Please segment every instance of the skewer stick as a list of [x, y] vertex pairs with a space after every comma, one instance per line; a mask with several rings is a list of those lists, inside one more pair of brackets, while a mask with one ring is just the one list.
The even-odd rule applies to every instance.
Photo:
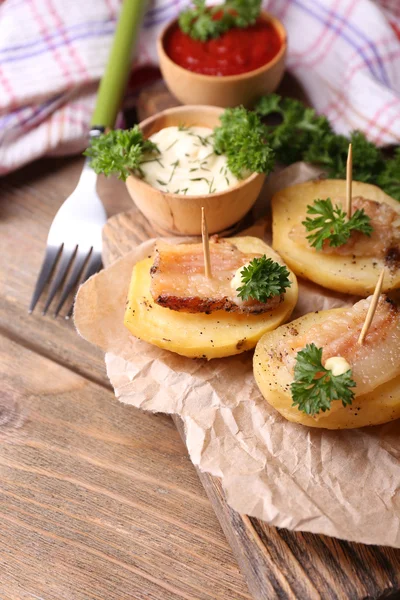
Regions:
[[202, 220], [202, 239], [204, 258], [205, 270], [205, 274], [207, 278], [212, 278], [211, 263], [210, 257], [209, 238], [208, 230], [204, 207], [201, 208]]
[[346, 173], [346, 209], [347, 219], [351, 219], [352, 205], [352, 149], [352, 145], [350, 142], [348, 150], [347, 164]]
[[385, 273], [385, 268], [383, 268], [376, 285], [374, 293], [367, 313], [365, 321], [363, 326], [358, 340], [358, 344], [362, 345], [368, 332], [370, 326], [372, 322], [377, 306], [381, 292]]

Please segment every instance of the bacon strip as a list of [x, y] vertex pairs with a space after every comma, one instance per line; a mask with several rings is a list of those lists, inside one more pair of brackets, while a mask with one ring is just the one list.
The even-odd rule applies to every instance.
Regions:
[[313, 343], [318, 347], [323, 347], [322, 361], [323, 365], [329, 357], [340, 356], [346, 359], [351, 366], [353, 378], [357, 382], [356, 394], [360, 395], [371, 391], [378, 386], [400, 375], [400, 310], [383, 295], [380, 299], [370, 328], [363, 344], [358, 344], [358, 340], [367, 312], [372, 297], [358, 301], [353, 307], [330, 316], [324, 321], [313, 326], [303, 335], [297, 335], [293, 330], [291, 338], [286, 338], [281, 342], [277, 351], [289, 370], [293, 372], [297, 353], [307, 345]]
[[[370, 237], [358, 231], [353, 231], [349, 240], [343, 245], [339, 247], [331, 247], [328, 240], [326, 240], [321, 252], [328, 254], [333, 254], [343, 256], [366, 257], [385, 258], [389, 266], [393, 266], [393, 256], [400, 258], [400, 215], [387, 204], [366, 199], [360, 196], [352, 198], [352, 210], [363, 209], [370, 218], [373, 231]], [[310, 246], [306, 236], [309, 235], [304, 226], [300, 224], [293, 228], [289, 235], [290, 238], [303, 246]], [[334, 205], [337, 204], [344, 206], [345, 201], [341, 198], [337, 198], [332, 201]]]
[[189, 244], [169, 245], [161, 242], [157, 244], [155, 260], [151, 269], [151, 293], [155, 303], [172, 310], [193, 313], [210, 313], [216, 311], [224, 311], [245, 314], [259, 314], [270, 311], [280, 304], [283, 299], [283, 295], [270, 298], [266, 303], [251, 300], [244, 302], [239, 298], [230, 284], [236, 271], [258, 255], [242, 253], [234, 244], [226, 240], [220, 240], [215, 236], [210, 239], [210, 253], [213, 277], [209, 280], [204, 273], [204, 261], [202, 244]]

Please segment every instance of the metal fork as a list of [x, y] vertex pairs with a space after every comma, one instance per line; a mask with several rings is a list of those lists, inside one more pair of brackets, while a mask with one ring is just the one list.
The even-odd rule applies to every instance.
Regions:
[[[55, 270], [55, 275], [50, 286], [43, 311], [43, 316], [47, 312], [58, 290], [62, 291], [54, 315], [57, 316], [71, 292], [80, 280], [84, 281], [99, 270], [102, 265], [101, 255], [102, 245], [102, 229], [107, 219], [106, 212], [96, 190], [97, 176], [89, 165], [89, 159], [86, 159], [78, 184], [73, 192], [64, 202], [58, 211], [53, 221], [48, 235], [46, 253], [29, 308], [29, 313], [33, 311], [46, 285]], [[66, 316], [68, 319], [72, 312], [71, 307]]]
[[[106, 221], [106, 213], [96, 190], [97, 176], [91, 168], [89, 159], [86, 159], [77, 187], [61, 206], [54, 219], [49, 232], [45, 256], [28, 311], [33, 311], [47, 283], [55, 272], [43, 311], [45, 315], [59, 289], [61, 293], [55, 312], [57, 316], [68, 297], [79, 281], [83, 282], [101, 268], [102, 228]], [[130, 71], [132, 50], [140, 28], [146, 0], [124, 0], [121, 10], [108, 63], [99, 88], [90, 134], [91, 138], [99, 135], [107, 128], [113, 128]], [[65, 318], [72, 316], [72, 305]]]

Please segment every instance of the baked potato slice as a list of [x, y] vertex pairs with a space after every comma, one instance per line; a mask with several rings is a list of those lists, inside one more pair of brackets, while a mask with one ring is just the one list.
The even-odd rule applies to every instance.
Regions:
[[[154, 260], [150, 258], [138, 262], [133, 269], [124, 321], [125, 325], [132, 334], [144, 341], [187, 357], [212, 359], [234, 355], [253, 348], [264, 333], [277, 327], [289, 318], [296, 304], [298, 295], [297, 281], [295, 275], [290, 271], [291, 287], [287, 289], [282, 302], [274, 310], [258, 315], [248, 315], [219, 311], [210, 314], [200, 313], [192, 314], [170, 310], [155, 303], [150, 292], [150, 269]], [[264, 254], [282, 265], [282, 260], [271, 248], [258, 238], [250, 237], [237, 237], [230, 240], [244, 253]]]
[[257, 344], [254, 356], [254, 375], [258, 386], [265, 399], [286, 419], [293, 422], [312, 427], [331, 429], [349, 429], [380, 424], [400, 418], [400, 375], [374, 389], [372, 392], [357, 396], [357, 388], [354, 389], [356, 394], [351, 405], [344, 407], [340, 401], [334, 401], [330, 410], [313, 416], [309, 416], [292, 405], [290, 386], [293, 380], [293, 376], [279, 357], [275, 351], [277, 344], [285, 337], [291, 338], [295, 335], [303, 335], [309, 328], [322, 322], [329, 316], [340, 313], [343, 309], [334, 309], [308, 314], [292, 322], [264, 335]]
[[[345, 197], [346, 182], [342, 180], [316, 180], [288, 187], [275, 194], [272, 200], [273, 224], [273, 237], [272, 246], [279, 253], [290, 268], [299, 276], [310, 280], [326, 288], [348, 294], [367, 296], [373, 292], [379, 275], [385, 264], [384, 258], [344, 256], [323, 253], [310, 246], [302, 246], [288, 236], [291, 230], [305, 219], [307, 206], [312, 204], [318, 198], [325, 199], [330, 197], [335, 204], [335, 198]], [[359, 182], [353, 182], [352, 197], [359, 196], [382, 203], [386, 203], [400, 215], [400, 204], [376, 186]], [[400, 287], [400, 269], [388, 269], [385, 277], [383, 291], [386, 292]]]

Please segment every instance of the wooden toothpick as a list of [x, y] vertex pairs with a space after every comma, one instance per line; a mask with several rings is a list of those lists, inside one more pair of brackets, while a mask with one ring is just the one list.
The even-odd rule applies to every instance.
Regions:
[[358, 344], [362, 345], [368, 332], [370, 326], [372, 322], [377, 306], [381, 292], [385, 273], [385, 268], [383, 268], [376, 285], [374, 293], [367, 313], [365, 321], [363, 326], [358, 340]]
[[202, 239], [204, 258], [205, 270], [205, 274], [207, 278], [212, 278], [211, 264], [210, 256], [209, 239], [208, 230], [204, 206], [201, 210], [202, 218]]
[[352, 145], [350, 142], [348, 150], [347, 164], [346, 173], [346, 209], [347, 219], [351, 219], [352, 205]]

